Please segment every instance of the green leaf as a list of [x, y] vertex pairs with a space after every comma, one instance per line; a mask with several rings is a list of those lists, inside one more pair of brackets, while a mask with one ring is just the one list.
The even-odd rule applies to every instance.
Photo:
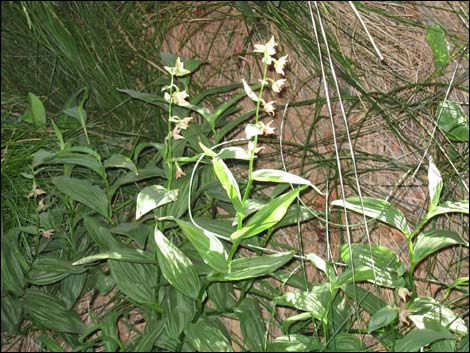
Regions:
[[406, 335], [402, 338], [397, 340], [395, 346], [395, 352], [415, 352], [428, 345], [436, 341], [444, 339], [452, 339], [453, 337], [451, 334], [443, 332], [436, 331], [429, 329], [413, 329]]
[[9, 334], [13, 335], [17, 333], [21, 323], [23, 320], [23, 311], [21, 303], [17, 298], [10, 294], [2, 295], [0, 303], [1, 307], [1, 328], [2, 332], [6, 332]]
[[192, 262], [187, 256], [165, 237], [161, 231], [156, 226], [155, 228], [154, 238], [157, 245], [158, 260], [162, 273], [169, 283], [184, 294], [193, 299], [197, 300], [201, 285], [197, 273]]
[[114, 195], [117, 190], [122, 186], [128, 184], [143, 180], [157, 177], [164, 178], [166, 177], [163, 169], [157, 168], [148, 168], [144, 169], [141, 169], [137, 175], [135, 173], [131, 172], [128, 173], [116, 180], [112, 185], [108, 194], [110, 198]]
[[105, 295], [109, 293], [114, 287], [116, 283], [115, 282], [112, 276], [108, 273], [103, 273], [102, 271], [98, 271], [95, 276], [95, 287], [99, 292], [100, 294]]
[[266, 327], [260, 307], [257, 301], [251, 298], [245, 298], [238, 307], [236, 311], [238, 317], [240, 321], [240, 327], [244, 339], [244, 343], [250, 352], [263, 352], [266, 344]]
[[60, 151], [65, 149], [65, 145], [62, 132], [61, 131], [57, 126], [54, 121], [54, 120], [51, 119], [51, 123], [53, 127], [53, 129], [58, 140], [59, 144]]
[[110, 230], [111, 233], [123, 235], [133, 240], [143, 249], [150, 234], [150, 229], [146, 225], [139, 223], [122, 223], [111, 229]]
[[363, 344], [359, 338], [352, 334], [346, 333], [340, 333], [335, 335], [325, 349], [325, 351], [336, 352], [355, 352], [366, 351], [366, 347]]
[[426, 220], [428, 220], [438, 215], [449, 213], [460, 213], [469, 214], [469, 201], [467, 200], [462, 200], [464, 201], [457, 202], [447, 201], [436, 207], [432, 210], [426, 215]]
[[460, 235], [452, 231], [446, 230], [440, 230], [435, 229], [420, 233], [418, 236], [414, 249], [413, 258], [413, 264], [416, 265], [420, 263], [424, 259], [428, 256], [446, 247], [460, 244], [464, 245], [468, 247], [468, 242], [461, 238]]
[[39, 97], [35, 95], [32, 93], [28, 93], [28, 94], [30, 109], [32, 116], [32, 120], [35, 127], [42, 127], [46, 126], [46, 112], [43, 104], [39, 98]]
[[233, 205], [238, 213], [243, 214], [244, 208], [242, 204], [240, 190], [237, 182], [230, 170], [224, 162], [224, 161], [217, 157], [212, 159], [214, 171], [222, 186], [225, 190], [227, 194]]
[[64, 348], [54, 339], [45, 334], [42, 334], [42, 335], [38, 337], [39, 342], [44, 345], [45, 345], [48, 350], [48, 351], [55, 352], [65, 352]]
[[240, 147], [236, 146], [232, 146], [232, 147], [223, 148], [217, 155], [217, 157], [223, 160], [230, 159], [246, 160], [250, 160], [251, 158], [251, 154], [246, 150]]
[[245, 226], [231, 234], [231, 239], [233, 240], [246, 239], [254, 236], [268, 229], [273, 227], [282, 220], [291, 204], [306, 187], [305, 185], [301, 187], [297, 188], [272, 200], [253, 215]]
[[87, 264], [101, 260], [108, 259], [119, 261], [141, 263], [156, 263], [156, 259], [151, 255], [147, 252], [142, 250], [130, 248], [121, 248], [114, 250], [105, 252], [84, 257], [74, 262], [73, 265], [82, 265]]
[[[350, 245], [344, 243], [340, 249], [340, 255], [343, 261], [350, 266], [353, 265], [354, 269], [355, 280], [368, 280], [387, 287], [394, 288], [399, 287], [403, 285], [403, 275], [405, 270], [405, 266], [399, 259], [395, 252], [387, 248], [381, 246], [355, 243]], [[343, 273], [338, 280], [339, 283], [344, 281], [345, 273]], [[372, 278], [368, 279], [369, 273], [372, 273]], [[338, 286], [347, 282], [337, 284]], [[368, 273], [367, 269], [371, 269]], [[351, 260], [352, 253], [352, 262]]]
[[420, 297], [413, 300], [408, 306], [407, 310], [411, 315], [407, 316], [411, 319], [418, 329], [425, 329], [425, 320], [433, 320], [452, 331], [462, 334], [468, 334], [468, 329], [464, 320], [461, 318], [451, 310], [430, 297]]
[[332, 206], [343, 207], [347, 209], [367, 216], [378, 220], [398, 229], [408, 238], [411, 232], [405, 217], [402, 212], [391, 205], [391, 204], [384, 200], [367, 197], [363, 197], [363, 202], [364, 210], [362, 210], [360, 197], [351, 197], [346, 199], [346, 201], [340, 200], [336, 200], [331, 203]]
[[376, 296], [369, 291], [360, 287], [355, 284], [350, 284], [342, 288], [344, 292], [350, 299], [359, 304], [359, 306], [369, 314], [373, 315], [386, 306], [386, 304], [381, 298]]
[[102, 189], [96, 186], [92, 185], [89, 181], [76, 179], [63, 176], [60, 176], [52, 178], [52, 182], [57, 188], [61, 192], [68, 196], [73, 200], [81, 203], [108, 219], [110, 218], [110, 214], [108, 200]]
[[308, 253], [310, 254], [306, 254], [306, 258], [318, 269], [323, 272], [324, 272], [328, 279], [332, 282], [336, 280], [336, 275], [332, 266], [331, 263], [327, 262], [323, 259], [314, 253]]
[[235, 295], [232, 282], [214, 282], [209, 285], [207, 291], [208, 297], [214, 304], [216, 308], [219, 312], [232, 311], [237, 302], [235, 299]]
[[66, 309], [62, 301], [57, 298], [38, 289], [33, 288], [29, 288], [22, 300], [23, 306], [26, 314], [35, 324], [55, 331], [69, 333], [76, 333], [80, 334], [84, 331], [85, 327], [78, 314], [74, 311]]
[[372, 332], [379, 329], [389, 325], [396, 321], [398, 317], [398, 309], [390, 307], [391, 306], [386, 306], [374, 314], [370, 319], [368, 323], [368, 332]]
[[298, 334], [291, 334], [291, 335], [276, 337], [272, 342], [268, 344], [266, 351], [269, 352], [310, 352], [321, 351], [322, 346], [319, 340], [315, 338]]
[[29, 274], [29, 282], [36, 285], [47, 285], [52, 284], [59, 281], [72, 274], [78, 274], [84, 272], [86, 269], [79, 267], [75, 267], [69, 262], [62, 259], [57, 258], [53, 257], [39, 257], [32, 265], [31, 270]]
[[262, 170], [257, 170], [253, 172], [253, 179], [257, 181], [269, 182], [282, 183], [287, 183], [301, 185], [307, 185], [312, 187], [317, 193], [323, 194], [319, 189], [308, 180], [304, 178], [298, 176], [294, 174], [279, 170], [271, 169], [260, 169]]
[[105, 168], [104, 168], [99, 160], [93, 155], [88, 154], [84, 153], [80, 153], [74, 152], [69, 149], [60, 151], [56, 153], [52, 153], [41, 149], [34, 154], [33, 158], [32, 167], [35, 168], [41, 165], [46, 164], [53, 164], [76, 165], [89, 169], [95, 172], [104, 179], [106, 178]]
[[155, 311], [161, 312], [162, 310], [157, 301], [155, 290], [155, 288], [158, 282], [159, 270], [157, 266], [152, 264], [143, 264], [119, 261], [108, 260], [108, 263], [111, 275], [120, 291], [130, 298], [129, 299]]
[[291, 260], [293, 256], [293, 252], [286, 252], [273, 255], [257, 256], [245, 258], [238, 258], [231, 261], [230, 268], [230, 272], [227, 274], [215, 275], [209, 279], [216, 281], [236, 281], [245, 279], [258, 277], [270, 274], [278, 269]]
[[72, 274], [65, 278], [61, 283], [61, 289], [60, 296], [65, 304], [66, 309], [72, 309], [80, 295], [84, 287], [86, 281], [88, 277], [88, 273], [82, 273], [78, 274]]
[[302, 291], [288, 292], [279, 297], [275, 298], [275, 303], [278, 305], [292, 307], [298, 310], [309, 312], [314, 319], [322, 320], [325, 316], [330, 295], [330, 288], [329, 284], [323, 284], [313, 287], [311, 291]]
[[189, 344], [195, 351], [204, 352], [233, 352], [232, 346], [225, 329], [219, 319], [213, 318], [200, 317], [196, 323], [192, 323], [187, 326], [185, 330], [186, 337]]
[[436, 68], [443, 68], [447, 66], [449, 62], [448, 44], [446, 39], [444, 30], [438, 25], [434, 25], [427, 28], [426, 39], [429, 46], [433, 52], [434, 61]]
[[26, 263], [26, 261], [22, 253], [18, 247], [17, 239], [18, 239], [19, 232], [12, 229], [6, 235], [2, 234], [1, 237], [1, 276], [2, 286], [19, 297], [23, 295], [26, 282], [25, 270], [27, 271], [26, 267], [22, 265]]
[[178, 190], [172, 190], [168, 191], [167, 189], [160, 185], [153, 185], [143, 188], [139, 193], [137, 197], [136, 210], [136, 219], [140, 219], [144, 215], [150, 211], [156, 208], [168, 203], [173, 202], [178, 199]]
[[139, 339], [138, 343], [134, 348], [126, 351], [145, 352], [151, 352], [153, 348], [155, 342], [160, 336], [165, 328], [163, 319], [159, 321], [157, 317], [153, 317], [149, 318], [147, 314], [145, 318], [146, 322], [145, 329], [143, 333], [139, 335]]
[[227, 262], [228, 256], [222, 242], [218, 239], [214, 233], [197, 227], [191, 223], [179, 220], [176, 221], [184, 233], [206, 264], [219, 273], [227, 273], [228, 269]]
[[460, 104], [456, 103], [452, 101], [447, 100], [440, 103], [437, 114], [438, 118], [438, 125], [441, 130], [451, 141], [458, 142], [469, 142], [469, 119], [467, 115], [463, 110]]
[[127, 169], [131, 171], [135, 174], [139, 174], [136, 166], [132, 161], [130, 158], [120, 154], [114, 154], [108, 159], [103, 164], [105, 168], [123, 168]]
[[178, 340], [184, 329], [193, 319], [197, 309], [194, 301], [181, 293], [173, 287], [169, 286], [166, 290], [167, 294], [162, 304], [165, 317], [165, 332], [172, 338]]
[[125, 246], [114, 237], [109, 230], [101, 225], [96, 219], [91, 217], [85, 216], [84, 221], [85, 227], [88, 233], [93, 240], [99, 247], [100, 249], [105, 251], [113, 249], [124, 248]]
[[439, 202], [443, 184], [442, 178], [440, 173], [433, 161], [430, 158], [429, 162], [428, 175], [428, 187], [430, 199], [429, 210], [430, 213], [434, 208], [435, 209]]

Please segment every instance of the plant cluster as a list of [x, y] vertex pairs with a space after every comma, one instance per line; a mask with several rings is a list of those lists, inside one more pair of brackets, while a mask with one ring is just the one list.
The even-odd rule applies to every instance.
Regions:
[[[419, 296], [415, 282], [415, 269], [425, 258], [448, 246], [468, 246], [468, 242], [455, 232], [447, 229], [429, 229], [425, 227], [431, 219], [452, 213], [469, 214], [468, 201], [441, 201], [443, 180], [432, 158], [428, 163], [429, 207], [425, 216], [415, 226], [410, 225], [404, 214], [388, 201], [369, 197], [332, 200], [329, 212], [341, 207], [397, 229], [407, 241], [410, 266], [406, 266], [393, 250], [373, 244], [351, 243], [341, 246], [339, 260], [325, 259], [313, 253], [304, 254], [295, 249], [280, 252], [271, 243], [273, 233], [278, 229], [317, 217], [324, 221], [325, 214], [302, 204], [302, 193], [309, 189], [321, 194], [322, 190], [305, 177], [283, 170], [255, 168], [262, 146], [259, 137], [275, 134], [274, 121], [265, 121], [275, 115], [275, 102], [265, 98], [267, 88], [278, 94], [284, 87], [287, 56], [278, 55], [274, 37], [265, 44], [257, 44], [253, 54], [261, 56], [262, 76], [258, 82], [251, 85], [244, 80], [239, 84], [224, 86], [192, 97], [190, 93], [191, 75], [201, 63], [167, 54], [165, 70], [169, 76], [158, 95], [125, 89], [120, 92], [164, 110], [167, 116], [164, 141], [135, 143], [130, 154], [101, 151], [94, 144], [87, 127], [86, 103], [89, 93], [85, 89], [65, 114], [80, 123], [83, 139], [68, 138], [52, 118], [49, 122], [58, 142], [54, 150], [41, 149], [34, 154], [30, 169], [23, 174], [31, 184], [30, 198], [36, 205], [30, 224], [10, 229], [1, 236], [2, 308], [2, 329], [13, 334], [23, 330], [25, 320], [42, 334], [40, 340], [49, 350], [59, 349], [62, 342], [79, 351], [102, 347], [108, 351], [146, 351], [161, 350], [232, 351], [235, 344], [246, 351], [361, 351], [367, 349], [360, 335], [368, 334], [390, 351], [415, 351], [430, 345], [432, 349], [453, 350], [468, 346], [468, 326], [461, 317], [434, 298]], [[86, 320], [76, 312], [77, 302], [91, 291], [108, 297], [110, 302], [102, 312], [91, 308]], [[123, 343], [119, 336], [117, 322], [136, 310], [147, 325], [142, 332], [131, 326], [133, 337]], [[23, 118], [40, 128], [47, 126], [45, 110], [39, 98], [30, 94], [30, 110]], [[242, 92], [211, 110], [201, 103], [212, 95], [243, 88]], [[300, 266], [312, 266], [322, 272], [324, 281], [312, 284], [296, 273]], [[396, 301], [388, 302], [361, 286], [365, 282], [395, 291]], [[229, 334], [223, 324], [222, 318], [239, 319], [242, 338]], [[255, 109], [235, 115], [237, 103], [246, 97], [255, 103]], [[245, 138], [226, 140], [228, 132], [245, 122]], [[459, 278], [448, 289], [463, 292], [469, 278]], [[292, 309], [287, 319], [279, 315], [278, 307]], [[246, 179], [242, 181], [234, 168], [246, 168]], [[277, 327], [283, 333], [273, 337], [271, 327]], [[268, 77], [269, 67], [281, 78]], [[270, 198], [260, 192], [270, 186]], [[368, 313], [367, 323], [358, 319]], [[221, 208], [225, 216], [217, 215]]]

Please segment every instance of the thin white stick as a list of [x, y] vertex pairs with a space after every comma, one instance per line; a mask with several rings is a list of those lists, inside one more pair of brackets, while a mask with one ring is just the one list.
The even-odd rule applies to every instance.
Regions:
[[369, 32], [365, 24], [362, 19], [360, 14], [357, 10], [355, 6], [352, 1], [348, 1], [348, 2], [352, 9], [354, 13], [358, 19], [365, 31], [376, 53], [381, 61], [385, 60], [384, 59], [384, 57], [382, 55], [373, 38]]

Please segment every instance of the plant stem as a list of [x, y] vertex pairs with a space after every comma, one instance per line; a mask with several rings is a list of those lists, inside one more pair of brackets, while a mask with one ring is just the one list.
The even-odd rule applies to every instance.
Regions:
[[[247, 200], [250, 193], [253, 181], [253, 176], [252, 178], [254, 163], [255, 153], [258, 139], [258, 135], [255, 134], [252, 148], [250, 152], [251, 153], [251, 157], [249, 161], [249, 171], [248, 180], [242, 201], [242, 205], [244, 206]], [[267, 69], [268, 65], [266, 63], [268, 59], [268, 55], [265, 53], [263, 64], [263, 76], [262, 80], [263, 84], [261, 85], [259, 93], [256, 107], [255, 120], [255, 124], [258, 125], [259, 121], [259, 115], [261, 102], [267, 74]], [[228, 258], [229, 263], [233, 258], [242, 240], [235, 240], [230, 251]], [[243, 226], [243, 215], [238, 213], [237, 214], [237, 229], [241, 229]]]
[[165, 142], [166, 146], [165, 161], [168, 167], [168, 178], [167, 189], [170, 190], [172, 182], [173, 174], [173, 170], [172, 159], [173, 161], [172, 140], [171, 122], [172, 112], [172, 99], [174, 80], [174, 75], [171, 75], [170, 89], [169, 93], [170, 97], [168, 109], [168, 131], [167, 136]]

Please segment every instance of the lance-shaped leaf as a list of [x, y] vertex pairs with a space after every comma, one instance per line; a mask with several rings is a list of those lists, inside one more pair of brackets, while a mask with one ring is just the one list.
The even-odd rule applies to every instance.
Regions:
[[286, 252], [273, 255], [257, 256], [245, 258], [238, 258], [231, 261], [230, 266], [230, 272], [226, 274], [216, 275], [210, 278], [211, 280], [218, 281], [234, 281], [258, 277], [271, 274], [291, 260], [293, 256], [293, 252]]
[[226, 159], [250, 160], [251, 158], [251, 154], [246, 150], [241, 147], [235, 146], [224, 148], [216, 155], [220, 158], [225, 160]]
[[308, 312], [315, 318], [321, 320], [326, 313], [326, 309], [328, 305], [328, 300], [330, 296], [330, 289], [329, 284], [323, 284], [318, 286], [313, 287], [311, 291], [302, 291], [288, 292], [279, 297], [275, 298], [275, 301], [277, 305], [292, 307], [299, 310]]
[[367, 197], [362, 197], [364, 209], [361, 206], [361, 201], [359, 197], [349, 197], [344, 201], [339, 199], [332, 202], [332, 206], [344, 207], [349, 210], [365, 215], [368, 217], [374, 218], [398, 229], [409, 238], [411, 232], [405, 217], [402, 212], [394, 207], [388, 202], [384, 200]]
[[245, 298], [237, 308], [236, 313], [240, 321], [240, 326], [246, 347], [252, 352], [262, 352], [266, 342], [266, 324], [265, 324], [259, 303], [255, 299], [249, 298]]
[[[405, 266], [399, 259], [395, 252], [387, 248], [381, 246], [364, 244], [351, 244], [351, 246], [344, 244], [341, 248], [341, 257], [345, 263], [354, 268], [353, 276], [351, 272], [351, 278], [356, 281], [369, 280], [383, 286], [393, 288], [403, 286], [403, 280], [402, 276], [405, 270]], [[344, 277], [349, 272], [344, 272], [337, 281], [346, 283]], [[367, 277], [371, 274], [372, 277]]]
[[104, 167], [107, 168], [123, 168], [127, 169], [131, 171], [135, 174], [139, 174], [136, 165], [132, 161], [130, 158], [120, 154], [114, 154], [108, 159], [104, 162]]
[[268, 182], [283, 183], [287, 183], [301, 185], [307, 185], [312, 187], [317, 193], [323, 194], [319, 189], [308, 180], [294, 174], [280, 170], [270, 169], [260, 169], [262, 170], [257, 170], [253, 172], [253, 179], [259, 181]]
[[374, 314], [370, 319], [368, 323], [368, 332], [372, 332], [381, 328], [389, 325], [393, 323], [398, 317], [398, 309], [390, 307], [391, 306], [386, 306]]
[[442, 177], [439, 171], [431, 158], [429, 161], [428, 174], [428, 186], [429, 194], [430, 198], [429, 211], [431, 211], [438, 205], [443, 185]]
[[144, 263], [156, 263], [155, 258], [148, 253], [142, 250], [131, 248], [121, 248], [113, 251], [109, 251], [88, 256], [74, 262], [72, 265], [81, 265], [90, 263], [95, 262], [101, 260], [108, 259], [127, 262]]
[[446, 247], [459, 244], [463, 245], [468, 246], [468, 242], [461, 238], [459, 234], [449, 230], [441, 230], [433, 229], [419, 234], [414, 248], [413, 259], [413, 264], [416, 265], [420, 263], [424, 259], [428, 256]]
[[155, 227], [154, 239], [157, 245], [158, 261], [162, 272], [167, 281], [178, 290], [192, 299], [197, 299], [201, 286], [197, 273], [193, 264], [189, 258], [171, 242], [167, 239], [159, 229]]
[[468, 334], [468, 329], [465, 321], [450, 309], [446, 307], [433, 298], [429, 297], [419, 297], [409, 304], [407, 309], [408, 313], [413, 314], [408, 316], [419, 329], [424, 329], [425, 327], [426, 320], [434, 320], [438, 322], [443, 326], [446, 327], [452, 331], [462, 334]]
[[52, 183], [57, 187], [59, 191], [70, 197], [73, 200], [81, 203], [100, 214], [106, 218], [110, 219], [109, 203], [106, 195], [102, 189], [92, 184], [86, 180], [81, 180], [63, 176], [60, 176], [52, 178]]
[[436, 341], [444, 339], [452, 339], [453, 337], [449, 332], [437, 331], [429, 329], [413, 329], [402, 338], [397, 340], [395, 344], [394, 351], [399, 352], [416, 352], [420, 350], [420, 348], [424, 347]]
[[224, 162], [220, 158], [216, 157], [212, 159], [213, 167], [217, 177], [222, 185], [231, 201], [237, 212], [242, 214], [244, 209], [242, 204], [240, 190], [237, 182], [230, 170]]
[[185, 328], [186, 339], [188, 343], [193, 349], [194, 351], [203, 352], [232, 352], [233, 350], [232, 346], [222, 322], [217, 318], [211, 318], [202, 316], [196, 323], [191, 323]]
[[25, 312], [34, 324], [59, 332], [74, 333], [83, 333], [85, 326], [80, 317], [75, 311], [66, 309], [62, 300], [43, 291], [35, 288], [30, 288], [26, 291], [26, 295], [21, 300]]
[[450, 201], [444, 202], [440, 205], [436, 207], [432, 210], [426, 215], [426, 219], [428, 220], [438, 215], [449, 213], [460, 213], [469, 214], [469, 202], [468, 200], [464, 200], [459, 202], [454, 202]]
[[62, 259], [51, 257], [39, 257], [32, 265], [31, 270], [29, 274], [29, 282], [38, 285], [48, 285], [59, 281], [67, 277], [72, 274], [76, 274], [84, 272], [87, 269], [79, 267], [75, 267], [69, 262]]
[[176, 200], [178, 196], [178, 190], [172, 190], [168, 191], [167, 189], [160, 185], [153, 185], [145, 188], [140, 191], [137, 197], [136, 212], [136, 219], [140, 218], [147, 213], [152, 210], [163, 205]]
[[305, 336], [300, 334], [292, 334], [290, 335], [282, 336], [275, 338], [272, 342], [267, 345], [267, 352], [308, 352], [321, 351], [322, 346], [319, 340], [315, 338], [309, 336]]
[[253, 215], [245, 226], [231, 234], [231, 239], [233, 240], [244, 239], [252, 237], [266, 230], [275, 226], [285, 215], [292, 202], [296, 199], [300, 192], [306, 188], [306, 185], [293, 190], [274, 199], [267, 204]]
[[209, 231], [199, 228], [192, 224], [181, 220], [176, 220], [176, 221], [201, 257], [206, 264], [219, 273], [227, 273], [228, 271], [227, 260], [228, 256], [222, 242], [217, 238], [215, 234]]
[[34, 154], [32, 163], [33, 169], [44, 164], [54, 164], [77, 165], [87, 168], [95, 172], [104, 179], [106, 178], [105, 168], [104, 168], [99, 159], [99, 155], [92, 154], [88, 149], [77, 150], [77, 148], [68, 148], [60, 151], [56, 153], [52, 153], [41, 149]]

